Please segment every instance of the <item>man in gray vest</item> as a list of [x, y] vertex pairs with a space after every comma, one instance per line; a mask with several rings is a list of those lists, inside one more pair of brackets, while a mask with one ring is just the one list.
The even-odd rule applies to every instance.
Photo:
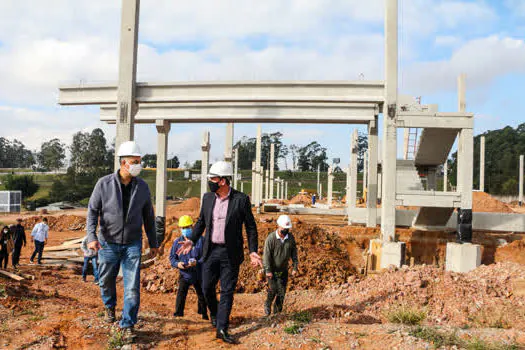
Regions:
[[[158, 253], [158, 242], [162, 242], [163, 238], [162, 234], [157, 237], [155, 230], [155, 221], [149, 187], [145, 181], [137, 177], [141, 171], [141, 153], [137, 144], [132, 141], [121, 143], [117, 154], [120, 158], [120, 168], [114, 173], [100, 178], [96, 184], [90, 199], [88, 207], [87, 226], [87, 236], [88, 248], [98, 252], [99, 274], [99, 282], [102, 298], [105, 308], [105, 320], [111, 323], [115, 322], [116, 290], [116, 279], [120, 268], [122, 268], [124, 284], [124, 303], [122, 313], [122, 318], [119, 325], [126, 341], [132, 341], [134, 337], [133, 328], [136, 323], [140, 304], [140, 265], [142, 250], [142, 225], [144, 227], [153, 257]], [[100, 226], [97, 236], [97, 225], [100, 221]]]

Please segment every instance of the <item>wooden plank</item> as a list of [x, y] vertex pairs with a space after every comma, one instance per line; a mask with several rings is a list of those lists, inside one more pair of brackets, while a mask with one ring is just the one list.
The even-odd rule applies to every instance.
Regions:
[[21, 281], [25, 279], [24, 278], [20, 276], [9, 272], [4, 270], [0, 270], [0, 274], [2, 275], [10, 278], [17, 281]]
[[30, 280], [35, 280], [35, 276], [33, 275], [22, 273], [19, 272], [18, 274], [24, 278]]
[[80, 238], [71, 239], [63, 242], [62, 245], [63, 246], [75, 244], [79, 244], [83, 242], [84, 237], [78, 237]]
[[47, 247], [44, 248], [44, 251], [56, 251], [71, 250], [80, 249], [81, 245], [82, 244], [72, 244], [68, 245], [63, 245]]
[[140, 267], [142, 268], [146, 268], [154, 264], [154, 263], [157, 259], [157, 257], [154, 257], [154, 258], [147, 260], [141, 263]]

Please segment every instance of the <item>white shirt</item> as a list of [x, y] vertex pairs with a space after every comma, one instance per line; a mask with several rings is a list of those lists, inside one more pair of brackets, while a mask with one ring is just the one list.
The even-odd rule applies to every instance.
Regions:
[[288, 239], [288, 234], [283, 238], [282, 239], [277, 230], [275, 231], [276, 233], [277, 240], [278, 239], [282, 242], [280, 243], [284, 243], [285, 240]]
[[36, 224], [33, 229], [31, 235], [32, 236], [34, 240], [38, 241], [43, 242], [48, 238], [48, 232], [49, 228], [47, 224], [41, 222], [37, 224]]

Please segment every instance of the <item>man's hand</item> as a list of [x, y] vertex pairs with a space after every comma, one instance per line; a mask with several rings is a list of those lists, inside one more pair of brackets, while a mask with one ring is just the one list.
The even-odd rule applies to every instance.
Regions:
[[93, 251], [97, 252], [101, 249], [102, 249], [101, 245], [100, 245], [99, 241], [95, 240], [87, 244], [88, 249], [95, 250]]
[[183, 262], [179, 262], [177, 265], [177, 266], [179, 269], [184, 270], [186, 268]]
[[158, 249], [158, 253], [156, 253], [160, 256], [164, 255], [164, 246], [160, 246]]
[[292, 276], [296, 276], [298, 272], [296, 269], [293, 269], [292, 272]]
[[158, 255], [159, 253], [159, 248], [150, 248], [150, 259], [151, 259]]
[[251, 265], [255, 267], [259, 266], [262, 267], [263, 267], [262, 260], [260, 256], [255, 252], [251, 252], [253, 253], [250, 253]]
[[267, 279], [272, 279], [273, 277], [273, 273], [269, 272], [267, 272], [266, 275]]
[[184, 236], [184, 241], [181, 241], [177, 244], [181, 245], [179, 249], [178, 249], [176, 253], [179, 255], [184, 254], [188, 254], [191, 250], [193, 246], [193, 242], [185, 237]]

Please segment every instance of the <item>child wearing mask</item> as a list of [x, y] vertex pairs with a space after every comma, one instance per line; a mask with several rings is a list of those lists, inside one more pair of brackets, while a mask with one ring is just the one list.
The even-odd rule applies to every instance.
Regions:
[[201, 285], [201, 264], [199, 261], [202, 255], [203, 242], [201, 237], [192, 249], [188, 254], [177, 254], [177, 251], [180, 247], [180, 243], [190, 238], [193, 226], [193, 221], [190, 216], [186, 215], [179, 218], [178, 225], [181, 230], [181, 236], [174, 241], [170, 254], [170, 261], [173, 268], [178, 268], [180, 272], [178, 289], [174, 317], [183, 317], [186, 299], [189, 288], [193, 284], [198, 298], [198, 313], [202, 315], [202, 319], [208, 320], [207, 307]]

